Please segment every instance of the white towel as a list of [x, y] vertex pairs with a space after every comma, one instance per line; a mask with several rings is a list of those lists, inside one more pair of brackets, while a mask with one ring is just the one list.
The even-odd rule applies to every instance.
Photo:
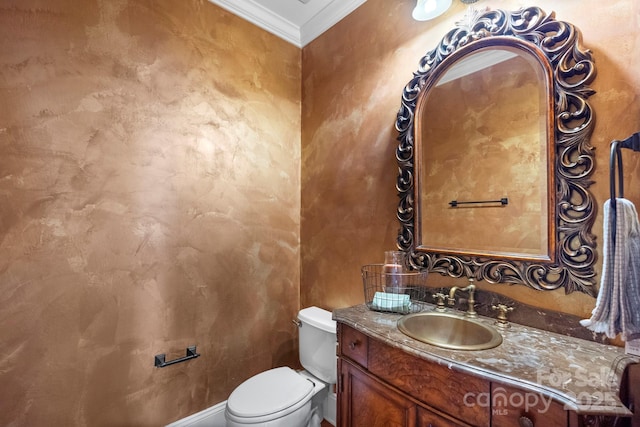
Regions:
[[600, 288], [596, 303], [591, 318], [580, 322], [584, 326], [595, 332], [605, 333], [607, 337], [612, 338], [620, 334], [623, 340], [633, 339], [640, 336], [640, 225], [635, 207], [629, 200], [618, 198], [616, 202], [616, 239], [615, 244], [611, 241], [610, 228], [610, 200], [606, 201], [604, 205], [603, 248], [603, 267]]

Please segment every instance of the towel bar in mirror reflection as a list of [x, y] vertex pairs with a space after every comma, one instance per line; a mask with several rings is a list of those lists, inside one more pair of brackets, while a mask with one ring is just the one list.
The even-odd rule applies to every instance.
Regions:
[[460, 205], [467, 205], [490, 204], [494, 204], [498, 203], [502, 206], [504, 206], [508, 205], [508, 198], [502, 198], [498, 200], [490, 200], [468, 201], [461, 201], [453, 200], [448, 203], [452, 207], [457, 207]]

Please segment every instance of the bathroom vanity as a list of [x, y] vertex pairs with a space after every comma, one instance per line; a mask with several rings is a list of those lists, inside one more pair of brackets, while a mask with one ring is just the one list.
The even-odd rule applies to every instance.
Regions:
[[[596, 122], [588, 98], [594, 93], [590, 86], [596, 75], [591, 52], [580, 45], [580, 32], [571, 22], [559, 21], [536, 6], [513, 11], [472, 9], [421, 60], [411, 79], [404, 87], [396, 122], [399, 143], [395, 153], [399, 169], [396, 187], [400, 199], [396, 214], [401, 226], [396, 247], [406, 254], [410, 270], [491, 283], [521, 284], [537, 290], [581, 291], [595, 297], [597, 248], [591, 232], [595, 217], [595, 201], [588, 188], [592, 184], [595, 159], [589, 140]], [[387, 427], [391, 426], [570, 427], [597, 426], [640, 427], [640, 396], [640, 359], [625, 354], [623, 349], [594, 341], [600, 337], [563, 333], [571, 328], [584, 330], [576, 321], [551, 323], [546, 313], [514, 311], [520, 322], [506, 327], [508, 306], [502, 302], [495, 307], [503, 327], [498, 337], [490, 327], [497, 319], [478, 317], [480, 324], [443, 315], [420, 315], [419, 334], [408, 331], [416, 323], [398, 314], [370, 311], [365, 304], [332, 312], [338, 326], [338, 427]], [[376, 281], [372, 287], [363, 271], [366, 303], [372, 308], [408, 312], [414, 310], [398, 302], [397, 293], [416, 301], [434, 301], [421, 295], [419, 287], [389, 292]], [[455, 286], [441, 295], [440, 313], [445, 313], [445, 298], [455, 306], [454, 292], [467, 290], [468, 316], [476, 316], [472, 282], [464, 289]], [[455, 341], [449, 328], [437, 324], [460, 325], [460, 336], [477, 338], [482, 348], [445, 347]], [[395, 294], [395, 298], [375, 300], [377, 292]], [[486, 313], [495, 303], [476, 304]]]
[[[624, 354], [623, 349], [515, 324], [502, 331], [503, 343], [496, 348], [475, 351], [450, 350], [423, 343], [405, 335], [398, 330], [397, 322], [401, 315], [371, 311], [364, 305], [334, 310], [333, 316], [338, 324], [338, 410], [337, 425], [341, 427], [410, 426], [443, 427], [464, 426], [521, 427], [632, 426], [640, 426], [637, 416], [623, 402], [631, 406], [634, 399], [640, 400], [640, 367], [638, 358]], [[493, 323], [493, 319], [479, 318], [481, 322]]]

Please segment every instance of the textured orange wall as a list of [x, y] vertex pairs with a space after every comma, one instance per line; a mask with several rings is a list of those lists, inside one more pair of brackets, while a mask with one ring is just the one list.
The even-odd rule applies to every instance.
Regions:
[[[302, 96], [299, 50], [202, 0], [49, 0], [5, 0], [0, 7], [0, 396], [0, 425], [162, 425], [223, 401], [234, 386], [257, 371], [295, 361], [295, 331], [290, 322], [299, 306], [341, 307], [363, 302], [359, 266], [382, 261], [383, 251], [394, 248], [398, 224], [396, 218], [395, 118], [402, 89], [422, 56], [463, 16], [466, 7], [457, 1], [442, 18], [421, 24], [410, 19], [413, 1], [371, 0], [303, 50]], [[538, 0], [535, 4], [580, 27], [599, 67], [592, 104], [598, 117], [593, 138], [598, 163], [593, 190], [600, 207], [608, 193], [608, 143], [640, 129], [639, 7], [634, 0], [618, 0], [604, 6], [597, 0]], [[491, 286], [495, 290], [538, 305], [583, 314], [591, 310], [594, 300], [583, 295], [531, 291], [521, 286]], [[169, 359], [183, 355], [185, 346], [197, 343], [201, 358], [161, 370], [152, 367], [153, 355], [167, 351]], [[640, 203], [640, 157], [625, 153], [627, 196]], [[516, 9], [530, 2], [481, 0], [475, 5]], [[452, 281], [431, 276], [431, 284], [450, 286]], [[601, 237], [601, 212], [594, 230]], [[301, 150], [300, 99], [303, 103]]]
[[[359, 269], [362, 264], [383, 262], [383, 252], [394, 248], [399, 227], [395, 214], [398, 200], [395, 189], [397, 168], [394, 157], [397, 137], [394, 126], [403, 88], [417, 68], [419, 59], [436, 45], [448, 30], [464, 16], [467, 6], [455, 0], [447, 13], [433, 21], [417, 22], [410, 17], [415, 1], [368, 0], [365, 4], [322, 36], [303, 49], [302, 164], [302, 198], [301, 305], [315, 304], [333, 308], [364, 302]], [[513, 10], [534, 4], [547, 12], [556, 11], [556, 18], [574, 23], [583, 32], [583, 45], [593, 51], [598, 73], [593, 87], [598, 93], [590, 98], [597, 117], [592, 143], [596, 150], [595, 184], [591, 187], [597, 202], [598, 216], [594, 231], [601, 246], [602, 216], [601, 207], [608, 194], [608, 150], [611, 139], [621, 139], [640, 129], [640, 31], [640, 4], [634, 0], [615, 0], [604, 5], [598, 0], [535, 1], [480, 0], [473, 6]], [[566, 296], [563, 291], [537, 292], [521, 286], [491, 285], [490, 289], [538, 306], [583, 315], [589, 314], [596, 301], [592, 298], [576, 292]], [[627, 197], [640, 204], [640, 154], [625, 154]], [[428, 282], [434, 286], [451, 286], [460, 282], [432, 274]]]
[[[296, 361], [297, 331], [291, 322], [299, 307], [300, 118], [300, 50], [203, 0], [4, 0], [0, 6], [0, 426], [160, 426], [223, 401], [237, 384], [256, 372]], [[153, 366], [154, 354], [167, 353], [167, 360], [183, 356], [187, 346], [196, 344], [201, 358], [159, 370]]]

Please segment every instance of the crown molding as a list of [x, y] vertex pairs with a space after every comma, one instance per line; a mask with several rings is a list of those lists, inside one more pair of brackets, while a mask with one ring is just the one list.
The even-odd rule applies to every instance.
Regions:
[[299, 26], [282, 17], [271, 10], [252, 0], [208, 0], [211, 2], [296, 46], [301, 48], [316, 38], [349, 14], [367, 0], [335, 0], [328, 6], [322, 9], [306, 22]]
[[251, 0], [209, 0], [209, 1], [234, 14], [295, 45], [300, 47], [300, 28], [276, 14], [272, 11]]
[[312, 41], [348, 15], [365, 2], [367, 0], [338, 0], [333, 3], [339, 3], [323, 9], [300, 28], [300, 47], [304, 46]]

